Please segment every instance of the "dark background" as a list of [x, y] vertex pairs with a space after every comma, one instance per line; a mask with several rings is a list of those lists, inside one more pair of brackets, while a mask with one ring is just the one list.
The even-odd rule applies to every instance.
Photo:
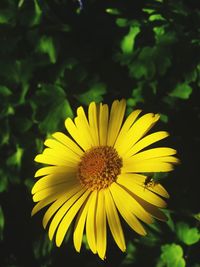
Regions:
[[[0, 203], [0, 264], [4, 267], [43, 267], [54, 266], [58, 267], [71, 266], [133, 266], [180, 267], [185, 266], [200, 267], [199, 225], [200, 217], [199, 198], [200, 100], [200, 10], [197, 1], [173, 0], [154, 0], [150, 1], [134, 0], [99, 1], [95, 0], [84, 0], [81, 5], [77, 0], [0, 0]], [[166, 212], [169, 219], [167, 223], [156, 222], [152, 228], [147, 226], [149, 236], [141, 238], [124, 225], [127, 244], [127, 252], [122, 254], [109, 236], [108, 241], [107, 259], [103, 262], [89, 251], [85, 241], [80, 254], [75, 252], [70, 234], [60, 249], [48, 240], [47, 234], [41, 227], [42, 212], [31, 219], [30, 215], [33, 204], [31, 197], [31, 188], [34, 182], [34, 173], [38, 167], [33, 160], [36, 154], [42, 150], [43, 142], [46, 136], [56, 131], [64, 131], [64, 118], [73, 117], [77, 107], [81, 105], [85, 107], [92, 101], [110, 103], [115, 99], [127, 98], [128, 113], [139, 107], [146, 112], [157, 112], [161, 114], [161, 120], [157, 128], [169, 131], [171, 135], [166, 144], [177, 149], [181, 163], [173, 172], [162, 178], [161, 182], [171, 194]]]

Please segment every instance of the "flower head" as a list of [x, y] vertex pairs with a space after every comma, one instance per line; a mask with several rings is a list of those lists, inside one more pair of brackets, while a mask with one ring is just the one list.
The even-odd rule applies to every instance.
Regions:
[[35, 162], [51, 165], [40, 169], [36, 172], [35, 177], [41, 177], [32, 188], [33, 201], [38, 202], [32, 210], [32, 215], [48, 205], [49, 206], [43, 218], [43, 225], [45, 229], [49, 224], [49, 237], [51, 241], [55, 235], [56, 246], [60, 246], [72, 222], [75, 221], [73, 236], [75, 249], [80, 252], [83, 235], [85, 231], [89, 246], [93, 253], [97, 253], [103, 260], [105, 256], [107, 243], [106, 239], [108, 226], [117, 245], [124, 252], [126, 248], [124, 235], [120, 220], [124, 219], [134, 231], [141, 235], [147, 235], [142, 222], [149, 224], [153, 222], [153, 217], [164, 221], [167, 217], [159, 210], [167, 205], [163, 198], [169, 198], [168, 193], [161, 184], [152, 181], [145, 173], [166, 172], [173, 170], [173, 165], [179, 161], [175, 156], [176, 150], [166, 147], [151, 148], [144, 150], [148, 146], [167, 137], [168, 133], [164, 131], [160, 131], [146, 135], [159, 119], [159, 114], [149, 113], [139, 117], [141, 110], [134, 110], [123, 123], [126, 104], [125, 100], [114, 100], [110, 112], [107, 104], [97, 104], [93, 102], [89, 105], [87, 117], [82, 107], [77, 108], [77, 117], [73, 120], [67, 118], [65, 122], [66, 129], [71, 137], [60, 132], [54, 133], [51, 139], [47, 139], [44, 143], [46, 147], [42, 154], [36, 155]]

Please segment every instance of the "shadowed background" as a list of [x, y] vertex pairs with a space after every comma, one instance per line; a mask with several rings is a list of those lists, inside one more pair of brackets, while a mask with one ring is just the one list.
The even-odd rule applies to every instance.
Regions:
[[[101, 1], [93, 0], [78, 1], [74, 0], [1, 0], [0, 5], [0, 254], [0, 265], [4, 267], [44, 267], [55, 266], [59, 267], [70, 266], [115, 266], [124, 267], [128, 266], [171, 267], [200, 267], [199, 244], [199, 224], [200, 220], [198, 176], [199, 171], [200, 117], [200, 40], [199, 36], [200, 10], [196, 1], [176, 0], [154, 0], [150, 1], [132, 0]], [[155, 128], [169, 131], [171, 135], [166, 141], [167, 145], [177, 149], [181, 164], [171, 173], [161, 178], [161, 182], [168, 190], [171, 196], [166, 213], [169, 218], [167, 223], [156, 222], [152, 227], [146, 227], [149, 233], [146, 237], [140, 237], [125, 226], [125, 235], [127, 242], [127, 252], [122, 254], [109, 236], [108, 243], [107, 259], [103, 262], [90, 252], [85, 240], [80, 255], [74, 250], [70, 233], [60, 249], [48, 240], [47, 232], [42, 229], [42, 211], [31, 219], [30, 215], [33, 204], [31, 198], [31, 188], [34, 182], [34, 173], [39, 165], [33, 162], [34, 156], [42, 150], [44, 139], [55, 131], [64, 131], [64, 119], [75, 115], [76, 108], [82, 104], [85, 108], [92, 101], [110, 103], [115, 99], [127, 98], [127, 114], [138, 107], [147, 112], [157, 112], [161, 114], [161, 120]]]

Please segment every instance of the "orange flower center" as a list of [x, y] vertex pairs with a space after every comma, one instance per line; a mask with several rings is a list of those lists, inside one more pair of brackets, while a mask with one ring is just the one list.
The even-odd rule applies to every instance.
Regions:
[[78, 169], [78, 177], [82, 185], [91, 190], [99, 190], [107, 187], [112, 184], [116, 180], [118, 175], [121, 173], [122, 161], [117, 152], [113, 147], [107, 146], [102, 146], [98, 147], [94, 147], [86, 151], [79, 164]]

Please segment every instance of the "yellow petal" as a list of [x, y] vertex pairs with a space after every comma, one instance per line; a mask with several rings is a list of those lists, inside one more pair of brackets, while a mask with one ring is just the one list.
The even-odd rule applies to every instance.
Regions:
[[97, 232], [96, 230], [97, 240], [97, 252], [100, 258], [103, 259], [105, 258], [106, 248], [107, 241], [106, 238], [106, 215], [105, 202], [103, 189], [98, 192], [97, 202], [96, 219], [96, 226]]
[[[119, 188], [113, 183], [110, 189], [111, 192], [115, 203], [120, 213], [124, 219], [129, 225], [133, 230], [141, 235], [146, 235], [146, 232], [141, 224], [133, 214], [131, 211], [130, 206], [130, 201], [127, 206], [127, 202], [131, 200], [129, 199], [122, 199], [124, 198], [120, 195], [119, 195]], [[122, 190], [120, 190], [120, 194], [123, 192], [122, 191]], [[126, 204], [126, 205], [124, 204], [125, 202]]]
[[67, 158], [71, 160], [69, 161], [76, 161], [74, 162], [80, 161], [80, 156], [75, 153], [70, 149], [59, 142], [55, 140], [51, 139], [48, 139], [44, 142], [45, 146], [46, 146], [52, 149], [53, 149], [54, 153], [58, 154], [62, 153], [62, 155], [66, 155]]
[[102, 145], [102, 146], [107, 144], [107, 140], [108, 124], [108, 118], [109, 114], [108, 105], [104, 104], [105, 105], [100, 104], [99, 121], [99, 133], [100, 145]]
[[[65, 184], [61, 183], [63, 184], [59, 184], [49, 188], [47, 188], [35, 193], [33, 196], [33, 201], [36, 202], [40, 201], [52, 195], [56, 195], [57, 193], [62, 192], [65, 190]], [[67, 187], [67, 182], [66, 185]]]
[[95, 222], [96, 208], [97, 190], [96, 190], [91, 193], [91, 198], [90, 205], [88, 211], [86, 223], [86, 235], [88, 244], [93, 253], [95, 253], [97, 252], [96, 245], [96, 235]]
[[167, 132], [163, 131], [159, 131], [146, 136], [139, 141], [129, 150], [127, 152], [125, 155], [125, 157], [129, 157], [135, 154], [144, 148], [152, 144], [165, 138], [169, 136], [169, 134]]
[[121, 173], [136, 172], [168, 172], [173, 170], [174, 169], [172, 164], [164, 162], [163, 162], [162, 158], [157, 158], [159, 159], [142, 160], [138, 161], [135, 160], [124, 162], [121, 171]]
[[50, 187], [63, 183], [69, 183], [77, 180], [76, 175], [75, 173], [65, 173], [61, 174], [57, 173], [59, 174], [54, 174], [48, 175], [38, 180], [34, 185], [32, 189], [31, 193], [34, 194], [37, 192]]
[[53, 136], [53, 137], [61, 143], [70, 149], [75, 153], [80, 156], [84, 155], [83, 154], [83, 152], [81, 148], [71, 139], [66, 135], [61, 132], [57, 132], [51, 135]]
[[76, 172], [77, 168], [73, 167], [69, 168], [71, 167], [59, 166], [50, 166], [41, 168], [35, 173], [35, 177], [38, 177], [51, 174], [65, 174], [66, 172], [67, 176], [69, 172], [70, 173]]
[[110, 193], [109, 189], [105, 189], [104, 192], [105, 202], [106, 210], [106, 214], [108, 221], [109, 226], [114, 239], [119, 248], [124, 252], [126, 249], [126, 248], [123, 231], [121, 225], [117, 210], [116, 209], [113, 199]]
[[128, 116], [123, 125], [120, 131], [115, 144], [115, 148], [118, 149], [118, 147], [122, 141], [123, 139], [124, 141], [124, 136], [126, 135], [130, 128], [136, 120], [141, 112], [143, 111], [141, 110], [136, 110], [134, 111]]
[[[84, 150], [86, 150], [90, 148], [91, 146], [91, 140], [86, 139], [85, 136], [85, 132], [83, 132], [79, 129], [76, 126], [70, 118], [67, 118], [65, 122], [65, 126], [68, 131], [73, 138], [83, 149]], [[76, 120], [76, 117], [74, 121], [76, 122], [77, 118]]]
[[135, 122], [131, 127], [127, 133], [123, 135], [123, 138], [121, 138], [121, 141], [116, 148], [119, 152], [122, 157], [127, 151], [131, 149], [135, 143], [141, 139], [154, 125], [158, 120], [159, 119], [159, 115], [157, 114], [149, 113], [144, 115]]
[[54, 215], [56, 211], [58, 211], [61, 206], [68, 200], [78, 192], [80, 193], [77, 195], [81, 194], [81, 188], [79, 184], [73, 184], [75, 185], [71, 186], [65, 190], [65, 194], [52, 204], [48, 209], [45, 214], [43, 218], [43, 226], [45, 229], [47, 225], [52, 216]]
[[99, 135], [98, 131], [97, 110], [96, 104], [93, 102], [89, 105], [88, 112], [89, 122], [91, 134], [94, 141], [95, 141], [94, 145], [97, 146], [99, 145]]
[[58, 229], [56, 235], [56, 245], [59, 247], [62, 243], [64, 238], [71, 223], [79, 210], [86, 200], [91, 191], [87, 190], [74, 204], [69, 210], [64, 217], [58, 227]]
[[[126, 189], [121, 187], [119, 184], [115, 183], [113, 183], [110, 188], [110, 190], [113, 196], [114, 200], [115, 201], [115, 200], [119, 202], [118, 205], [116, 206], [125, 206], [128, 212], [133, 214], [141, 220], [146, 223], [151, 224], [153, 221], [151, 217], [144, 209], [130, 194]], [[138, 224], [138, 231], [134, 230], [137, 232], [140, 231], [140, 234], [145, 232], [142, 226], [139, 226], [141, 225], [136, 222], [138, 221], [133, 219], [136, 223], [136, 228]], [[123, 204], [126, 203], [126, 205]], [[116, 203], [117, 205], [117, 202], [114, 203]]]
[[87, 216], [89, 206], [92, 199], [90, 195], [85, 203], [79, 212], [77, 217], [74, 229], [73, 239], [74, 241], [74, 246], [77, 252], [80, 252], [82, 241], [84, 228]]
[[158, 196], [152, 192], [146, 189], [145, 186], [139, 185], [136, 183], [131, 179], [126, 178], [125, 180], [123, 176], [120, 176], [117, 181], [118, 183], [122, 185], [128, 190], [148, 202], [156, 206], [161, 207], [166, 207], [166, 202]]
[[64, 190], [60, 192], [57, 192], [57, 193], [50, 196], [42, 200], [36, 204], [32, 210], [31, 215], [32, 216], [34, 215], [43, 208], [53, 202], [64, 194], [65, 194], [65, 190]]
[[82, 189], [79, 191], [74, 195], [66, 202], [64, 204], [57, 212], [53, 218], [50, 224], [49, 231], [49, 237], [51, 241], [52, 239], [54, 234], [59, 224], [66, 213], [69, 209], [80, 197], [85, 191], [85, 189]]
[[140, 152], [131, 157], [130, 156], [130, 160], [144, 160], [156, 158], [170, 156], [176, 154], [176, 150], [171, 148], [165, 147], [159, 147], [157, 148], [149, 149], [142, 152]]
[[111, 109], [109, 122], [108, 127], [108, 131], [107, 144], [108, 146], [112, 146], [114, 145], [120, 129], [124, 116], [124, 114], [126, 106], [126, 102], [123, 98], [121, 101], [115, 100], [112, 105]]

